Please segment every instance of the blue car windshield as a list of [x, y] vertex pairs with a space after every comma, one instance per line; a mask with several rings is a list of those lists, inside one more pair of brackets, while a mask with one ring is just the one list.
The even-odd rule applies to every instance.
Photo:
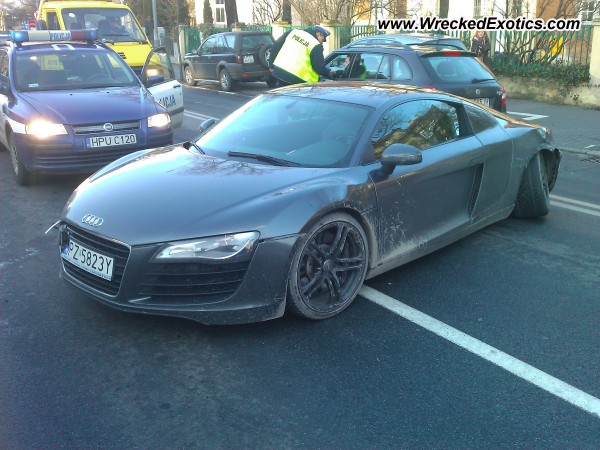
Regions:
[[22, 92], [58, 90], [67, 90], [106, 87], [119, 87], [139, 85], [139, 79], [119, 56], [110, 52], [93, 50], [78, 49], [76, 50], [52, 51], [28, 51], [16, 54], [12, 71], [12, 76], [15, 81], [17, 89]]
[[372, 109], [364, 106], [320, 99], [272, 94], [263, 94], [236, 111], [199, 138], [197, 143], [207, 154], [227, 158], [233, 152], [238, 152], [275, 158], [305, 167], [347, 167], [354, 155], [356, 142], [359, 137], [365, 121]]

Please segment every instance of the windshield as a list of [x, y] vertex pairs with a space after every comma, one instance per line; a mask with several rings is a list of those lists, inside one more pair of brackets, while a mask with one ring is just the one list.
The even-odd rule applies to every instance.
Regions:
[[352, 159], [356, 140], [371, 108], [345, 103], [311, 98], [295, 97], [273, 94], [263, 94], [239, 109], [211, 129], [197, 140], [197, 145], [208, 154], [225, 158], [230, 157], [229, 152], [241, 152], [272, 157], [307, 167], [346, 167]]
[[114, 42], [146, 42], [146, 36], [129, 10], [120, 8], [65, 8], [62, 12], [63, 21], [67, 29], [98, 29], [99, 39], [103, 39]]
[[428, 57], [422, 58], [425, 65], [431, 67], [439, 80], [445, 83], [471, 83], [475, 80], [494, 80], [494, 76], [473, 57], [467, 56], [438, 56], [434, 57]]
[[135, 75], [122, 59], [112, 52], [82, 49], [58, 51], [54, 49], [50, 52], [39, 52], [29, 51], [15, 55], [15, 62], [12, 75], [18, 90], [22, 92], [37, 91], [83, 89], [87, 88], [135, 86], [139, 85], [139, 81]]

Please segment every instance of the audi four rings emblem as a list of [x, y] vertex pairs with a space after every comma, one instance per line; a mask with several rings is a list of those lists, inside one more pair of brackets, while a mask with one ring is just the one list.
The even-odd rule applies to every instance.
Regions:
[[103, 219], [94, 215], [90, 214], [86, 214], [82, 219], [82, 222], [91, 226], [95, 227], [99, 226], [103, 223]]
[[103, 126], [104, 130], [107, 132], [113, 131], [113, 127], [114, 128], [112, 123], [105, 123]]

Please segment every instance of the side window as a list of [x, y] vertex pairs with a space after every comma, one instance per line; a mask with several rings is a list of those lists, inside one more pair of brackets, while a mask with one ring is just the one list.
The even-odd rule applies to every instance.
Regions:
[[164, 77], [164, 82], [174, 80], [175, 76], [170, 59], [166, 52], [160, 51], [155, 51], [151, 56], [148, 62], [146, 73], [146, 77], [154, 76], [158, 75]]
[[206, 39], [206, 40], [201, 46], [199, 52], [199, 54], [213, 54], [214, 52], [214, 48], [216, 44], [216, 37], [210, 37]]
[[7, 79], [8, 77], [8, 56], [6, 52], [4, 51], [0, 51], [0, 77], [1, 75], [3, 81]]
[[383, 55], [377, 54], [363, 54], [362, 57], [365, 66], [366, 72], [366, 79], [378, 79], [379, 69], [383, 59]]
[[0, 92], [0, 96], [6, 93], [9, 88], [8, 67], [8, 56], [6, 52], [0, 50], [0, 83], [2, 88], [2, 92]]
[[225, 44], [227, 48], [227, 51], [225, 52], [230, 53], [235, 52], [235, 35], [225, 35]]
[[417, 100], [397, 105], [385, 113], [377, 125], [371, 139], [376, 159], [379, 159], [384, 150], [391, 144], [398, 143], [411, 145], [421, 150], [425, 150], [452, 140], [460, 136], [460, 128], [457, 110], [454, 106], [439, 101], [429, 100]]
[[496, 120], [492, 115], [485, 111], [475, 107], [465, 104], [465, 110], [468, 118], [471, 124], [474, 133], [479, 133], [485, 130], [493, 128], [499, 125]]
[[334, 72], [334, 78], [351, 79], [366, 79], [366, 68], [360, 54], [348, 53], [343, 53], [341, 54], [337, 54], [332, 60], [328, 62], [327, 67], [329, 70]]
[[224, 37], [222, 36], [218, 36], [220, 37], [217, 37], [215, 53], [221, 54], [226, 53], [227, 53], [227, 48]]
[[394, 80], [412, 80], [412, 72], [409, 66], [403, 58], [394, 56], [392, 59], [392, 71], [391, 78]]
[[48, 13], [47, 11], [46, 19], [47, 29], [52, 30], [56, 30], [60, 29], [60, 28], [58, 20], [57, 13], [53, 11], [49, 11]]

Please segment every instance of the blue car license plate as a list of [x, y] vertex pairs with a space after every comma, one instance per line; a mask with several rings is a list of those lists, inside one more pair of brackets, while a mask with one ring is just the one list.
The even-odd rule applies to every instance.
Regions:
[[136, 143], [136, 134], [122, 134], [124, 135], [103, 136], [88, 138], [87, 141], [87, 146], [90, 148], [105, 147], [125, 145], [134, 144]]

